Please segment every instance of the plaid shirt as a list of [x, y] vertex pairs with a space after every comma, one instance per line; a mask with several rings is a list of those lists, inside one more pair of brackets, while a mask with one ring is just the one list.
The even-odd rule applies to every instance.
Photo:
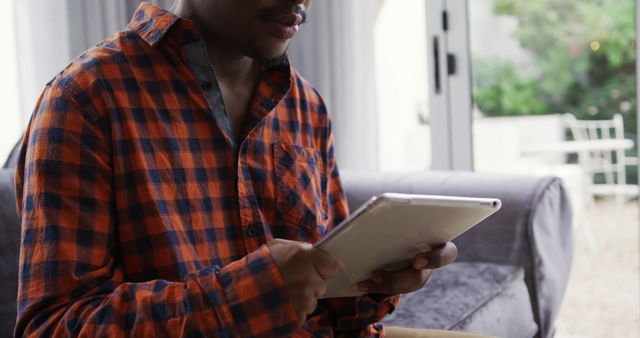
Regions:
[[163, 336], [278, 337], [383, 336], [382, 325], [373, 324], [395, 308], [398, 298], [373, 295], [321, 301], [302, 329], [295, 330], [296, 314], [283, 289], [284, 282], [265, 244], [276, 237], [314, 243], [348, 214], [334, 158], [330, 118], [319, 94], [294, 71], [286, 58], [264, 65], [246, 124], [240, 135], [232, 135], [219, 87], [210, 64], [202, 62], [204, 43], [195, 24], [149, 4], [142, 4], [128, 27], [77, 58], [47, 86], [38, 103], [24, 139], [16, 176], [17, 199], [22, 225], [22, 238], [16, 336]]

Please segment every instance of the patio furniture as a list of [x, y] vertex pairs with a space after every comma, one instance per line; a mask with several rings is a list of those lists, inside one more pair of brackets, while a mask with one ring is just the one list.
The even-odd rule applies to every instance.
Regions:
[[[567, 153], [573, 152], [578, 154], [578, 161], [585, 169], [588, 176], [587, 182], [589, 191], [593, 197], [604, 196], [615, 196], [619, 209], [627, 199], [638, 196], [639, 190], [637, 185], [626, 184], [626, 167], [632, 165], [638, 165], [637, 158], [626, 156], [626, 150], [633, 148], [634, 144], [633, 140], [625, 139], [623, 118], [621, 114], [615, 114], [611, 120], [579, 120], [572, 114], [568, 113], [564, 115], [565, 123], [575, 141], [568, 141], [558, 148]], [[601, 175], [605, 178], [603, 183], [596, 182], [596, 175]]]

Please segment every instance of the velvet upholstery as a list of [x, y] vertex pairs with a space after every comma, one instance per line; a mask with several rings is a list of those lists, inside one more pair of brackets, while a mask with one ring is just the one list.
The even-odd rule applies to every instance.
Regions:
[[401, 297], [401, 304], [395, 312], [384, 320], [384, 324], [401, 327], [464, 331], [503, 337], [518, 338], [532, 338], [537, 331], [526, 286], [523, 279], [524, 275], [523, 269], [519, 267], [486, 263], [455, 263], [432, 273], [432, 277], [424, 289]]

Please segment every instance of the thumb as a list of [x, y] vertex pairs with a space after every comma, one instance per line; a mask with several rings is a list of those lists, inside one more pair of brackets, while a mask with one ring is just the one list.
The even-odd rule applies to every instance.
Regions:
[[328, 279], [332, 278], [336, 276], [339, 268], [339, 262], [328, 254], [318, 249], [314, 248], [311, 252], [312, 258], [311, 256], [312, 263], [315, 269], [318, 273], [323, 279]]

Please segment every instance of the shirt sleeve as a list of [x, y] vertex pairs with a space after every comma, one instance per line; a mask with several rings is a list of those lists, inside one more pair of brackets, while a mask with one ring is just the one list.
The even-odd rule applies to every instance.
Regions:
[[296, 316], [292, 305], [287, 301], [282, 289], [284, 282], [266, 246], [224, 267], [210, 267], [190, 273], [184, 281], [156, 280], [138, 283], [126, 282], [118, 258], [117, 239], [118, 225], [114, 215], [112, 153], [109, 124], [95, 113], [85, 94], [49, 85], [40, 100], [24, 139], [16, 176], [17, 205], [22, 225], [17, 322], [14, 336], [52, 337], [83, 336], [149, 336], [276, 337], [292, 335], [296, 327]]
[[[382, 324], [377, 323], [386, 315], [394, 311], [398, 304], [400, 296], [365, 295], [360, 297], [327, 299], [319, 300], [319, 306], [326, 309], [336, 337], [384, 337]], [[327, 177], [327, 194], [330, 229], [338, 224], [348, 216], [348, 204], [343, 190], [335, 157], [333, 134], [331, 126], [331, 121], [329, 118], [327, 130], [327, 143], [325, 160]]]

